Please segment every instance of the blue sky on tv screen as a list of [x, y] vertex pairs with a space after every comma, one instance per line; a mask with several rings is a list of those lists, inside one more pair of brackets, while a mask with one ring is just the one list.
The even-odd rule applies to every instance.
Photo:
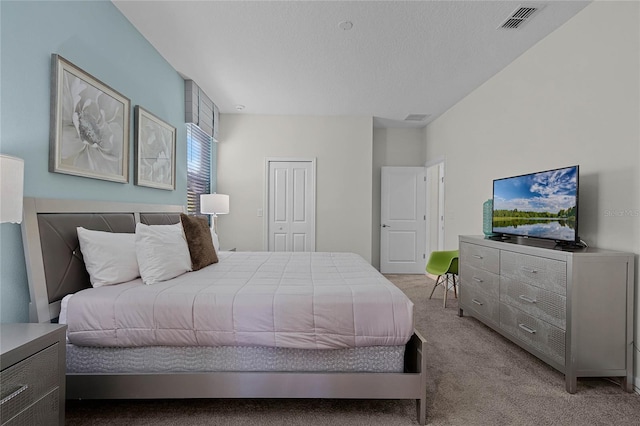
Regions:
[[577, 167], [572, 167], [502, 179], [494, 181], [494, 210], [513, 210], [557, 213], [560, 209], [566, 209], [576, 205], [577, 185]]

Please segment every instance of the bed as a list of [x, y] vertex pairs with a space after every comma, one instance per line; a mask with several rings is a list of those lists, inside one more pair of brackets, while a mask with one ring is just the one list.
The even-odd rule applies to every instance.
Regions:
[[[426, 341], [416, 330], [410, 330], [408, 340], [400, 346], [392, 336], [319, 338], [317, 331], [325, 326], [315, 323], [313, 333], [263, 333], [259, 344], [253, 345], [249, 335], [257, 330], [248, 330], [247, 339], [226, 341], [226, 334], [203, 329], [202, 323], [194, 330], [181, 331], [185, 342], [181, 345], [167, 343], [161, 333], [154, 333], [150, 348], [129, 343], [119, 324], [107, 333], [112, 339], [96, 346], [91, 343], [92, 336], [70, 325], [70, 340], [77, 339], [67, 344], [67, 399], [224, 398], [317, 398], [412, 399], [416, 401], [418, 423], [426, 424], [426, 360], [422, 353]], [[92, 289], [78, 243], [76, 227], [121, 233], [134, 232], [136, 224], [167, 225], [179, 222], [183, 206], [25, 198], [22, 230], [31, 300], [30, 317], [32, 322], [55, 322], [62, 315], [65, 323], [70, 310], [77, 309], [78, 300], [100, 288]], [[245, 297], [247, 307], [260, 300], [246, 291], [255, 277], [284, 270], [293, 271], [288, 277], [293, 285], [302, 265], [312, 264], [314, 271], [325, 269], [335, 271], [349, 282], [358, 284], [365, 277], [384, 283], [385, 279], [356, 255], [323, 253], [291, 254], [219, 252], [220, 263], [163, 283], [163, 293], [188, 286], [189, 278], [212, 273], [224, 278], [244, 279], [243, 292], [233, 291], [237, 307]], [[132, 282], [102, 291], [101, 295], [117, 293], [113, 300], [135, 299], [130, 295], [145, 291], [155, 291], [161, 287]], [[191, 307], [200, 305], [202, 299], [192, 298]], [[349, 272], [355, 270], [362, 272], [349, 280]], [[349, 292], [356, 294], [360, 287], [351, 286]], [[399, 315], [397, 305], [389, 315]], [[114, 303], [112, 312], [123, 309]], [[158, 323], [147, 328], [158, 329]], [[208, 292], [200, 287], [199, 294]], [[371, 298], [363, 293], [365, 301]], [[130, 328], [140, 327], [136, 322]]]

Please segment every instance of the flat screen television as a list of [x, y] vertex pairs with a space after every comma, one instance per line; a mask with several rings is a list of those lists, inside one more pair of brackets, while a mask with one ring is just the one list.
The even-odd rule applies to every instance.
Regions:
[[499, 179], [493, 180], [493, 197], [492, 230], [494, 234], [501, 235], [527, 237], [554, 240], [559, 243], [579, 244], [578, 229], [578, 205], [579, 165]]

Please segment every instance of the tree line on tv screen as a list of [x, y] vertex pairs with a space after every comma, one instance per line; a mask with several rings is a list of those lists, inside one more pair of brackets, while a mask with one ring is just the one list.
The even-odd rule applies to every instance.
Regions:
[[576, 219], [576, 205], [567, 209], [560, 209], [557, 213], [547, 212], [523, 211], [519, 211], [518, 209], [508, 210], [504, 209], [494, 210], [493, 215], [494, 218], [515, 219], [519, 218], [523, 219], [530, 218], [552, 219], [559, 218], [570, 221]]

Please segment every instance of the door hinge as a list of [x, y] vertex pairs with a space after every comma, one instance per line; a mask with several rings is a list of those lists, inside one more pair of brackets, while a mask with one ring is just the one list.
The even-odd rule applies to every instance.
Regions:
[[426, 215], [424, 215], [423, 218], [423, 220], [427, 221], [426, 220]]
[[426, 254], [423, 254], [423, 259], [426, 259]]
[[424, 178], [424, 182], [428, 181], [427, 180], [426, 175]]

